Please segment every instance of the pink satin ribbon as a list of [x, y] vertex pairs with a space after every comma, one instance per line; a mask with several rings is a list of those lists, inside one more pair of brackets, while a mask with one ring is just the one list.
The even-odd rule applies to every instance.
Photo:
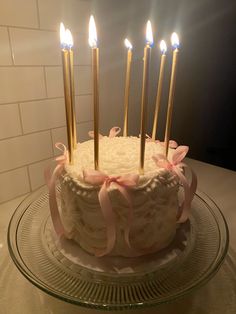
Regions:
[[[182, 161], [186, 155], [189, 149], [187, 146], [178, 146], [172, 156], [171, 161], [167, 160], [166, 156], [159, 154], [152, 157], [158, 167], [164, 168], [173, 172], [176, 174], [183, 186], [184, 190], [184, 199], [182, 203], [179, 207], [179, 211], [177, 215], [178, 223], [184, 223], [188, 218], [192, 200], [196, 191], [197, 185], [197, 179], [196, 175], [192, 169], [191, 169], [184, 163]], [[188, 168], [191, 172], [192, 179], [190, 185], [188, 182], [182, 171], [183, 168]]]
[[[120, 127], [114, 127], [110, 129], [108, 137], [111, 138], [115, 137], [116, 136], [120, 133], [121, 129]], [[88, 134], [91, 138], [94, 138], [94, 131], [89, 131]], [[99, 135], [99, 139], [102, 139], [104, 136], [100, 134]]]
[[[156, 141], [152, 140], [152, 139], [147, 133], [146, 135], [146, 141], [151, 142], [153, 142], [161, 144], [163, 146], [165, 146], [165, 142], [163, 140], [163, 142], [159, 140], [154, 140]], [[178, 145], [176, 141], [172, 140], [170, 140], [169, 143], [169, 147], [174, 149], [178, 147]]]
[[48, 186], [49, 192], [49, 205], [50, 209], [51, 217], [55, 231], [59, 237], [65, 233], [65, 231], [63, 225], [61, 221], [60, 214], [58, 208], [57, 200], [56, 195], [56, 182], [58, 178], [62, 172], [64, 168], [64, 166], [68, 161], [68, 152], [65, 145], [61, 143], [56, 143], [55, 146], [57, 148], [64, 153], [60, 156], [55, 158], [57, 165], [51, 174], [50, 168], [49, 167], [45, 169], [45, 173], [44, 173], [47, 186]]
[[98, 194], [98, 197], [101, 208], [102, 213], [104, 217], [106, 223], [107, 243], [107, 247], [103, 250], [96, 250], [95, 253], [96, 256], [100, 257], [110, 253], [115, 245], [116, 235], [115, 216], [113, 211], [111, 202], [109, 196], [109, 192], [108, 190], [112, 183], [115, 187], [116, 186], [127, 202], [129, 207], [128, 218], [127, 224], [124, 232], [126, 244], [131, 248], [129, 237], [130, 232], [130, 228], [133, 216], [133, 210], [131, 197], [127, 189], [137, 185], [139, 178], [139, 176], [135, 174], [129, 174], [122, 176], [108, 176], [100, 171], [94, 170], [90, 170], [88, 171], [84, 171], [84, 178], [85, 182], [95, 185], [102, 185], [100, 190]]

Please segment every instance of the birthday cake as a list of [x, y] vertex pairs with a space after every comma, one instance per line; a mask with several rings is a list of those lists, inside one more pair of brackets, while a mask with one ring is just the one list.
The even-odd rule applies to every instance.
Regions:
[[[149, 254], [160, 250], [168, 246], [174, 238], [179, 224], [185, 222], [188, 218], [191, 203], [196, 187], [196, 178], [193, 172], [191, 185], [187, 180], [184, 174], [185, 165], [182, 161], [188, 151], [188, 147], [173, 145], [169, 148], [168, 159], [164, 155], [165, 148], [163, 144], [147, 140], [145, 154], [145, 166], [143, 175], [139, 175], [139, 159], [140, 139], [136, 137], [110, 137], [104, 136], [99, 139], [99, 170], [94, 170], [94, 140], [79, 143], [73, 153], [73, 165], [68, 162], [65, 149], [64, 155], [58, 158], [58, 169], [60, 185], [60, 203], [59, 210], [57, 210], [52, 184], [49, 184], [50, 190], [50, 208], [54, 227], [57, 233], [75, 241], [87, 252], [98, 257], [107, 255], [131, 257]], [[179, 188], [182, 184], [184, 192], [180, 201]]]

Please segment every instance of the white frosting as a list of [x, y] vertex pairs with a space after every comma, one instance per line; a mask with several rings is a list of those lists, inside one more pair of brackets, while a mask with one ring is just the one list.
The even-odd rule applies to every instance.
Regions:
[[[124, 230], [127, 223], [128, 211], [128, 205], [121, 193], [112, 184], [108, 190], [112, 205], [116, 218], [116, 240], [114, 248], [110, 255], [134, 256], [145, 254], [145, 249], [153, 248], [153, 251], [166, 247], [172, 240], [175, 234], [176, 228], [176, 217], [178, 206], [178, 180], [170, 171], [163, 169], [158, 169], [152, 158], [153, 154], [164, 153], [164, 148], [161, 144], [157, 144], [152, 142], [147, 142], [145, 153], [145, 174], [140, 179], [138, 186], [129, 190], [132, 201], [134, 212], [130, 233], [130, 239], [132, 250], [128, 247], [124, 239]], [[83, 170], [93, 169], [94, 165], [93, 152], [93, 139], [78, 145], [78, 147], [74, 154], [74, 165], [66, 165], [65, 172], [61, 180], [61, 188], [62, 207], [61, 216], [67, 233], [67, 237], [74, 239], [83, 248], [90, 253], [94, 254], [95, 249], [104, 249], [107, 243], [106, 232], [106, 224], [102, 214], [98, 198], [98, 194], [100, 187], [85, 183], [83, 179]], [[104, 137], [99, 141], [100, 163], [100, 170], [108, 175], [121, 175], [129, 173], [138, 173], [139, 163], [139, 159], [140, 139], [133, 137], [118, 137], [112, 138]], [[170, 155], [173, 153], [170, 148]]]
[[[116, 137], [112, 138], [104, 137], [99, 141], [99, 162], [100, 170], [109, 175], [120, 175], [130, 173], [139, 173], [140, 140], [138, 137]], [[77, 149], [74, 153], [74, 165], [67, 165], [66, 170], [72, 178], [77, 179], [81, 176], [84, 169], [94, 169], [94, 140], [90, 140], [83, 143], [79, 143]], [[145, 175], [153, 174], [154, 171], [157, 171], [157, 167], [152, 158], [155, 154], [164, 154], [165, 150], [163, 145], [152, 142], [146, 142], [145, 151]], [[169, 156], [173, 155], [172, 148], [169, 151]]]

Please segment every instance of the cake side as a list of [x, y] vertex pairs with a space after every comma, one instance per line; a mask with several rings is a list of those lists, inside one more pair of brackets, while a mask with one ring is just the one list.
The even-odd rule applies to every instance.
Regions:
[[[164, 148], [159, 144], [151, 142], [147, 142], [145, 161], [145, 175], [141, 176], [136, 186], [128, 189], [129, 196], [132, 202], [133, 216], [130, 225], [129, 239], [131, 248], [125, 239], [125, 228], [127, 228], [129, 210], [129, 205], [115, 184], [110, 184], [107, 190], [112, 205], [112, 209], [115, 219], [115, 242], [112, 250], [108, 255], [136, 256], [145, 254], [162, 249], [170, 243], [175, 235], [176, 229], [176, 220], [178, 208], [178, 178], [169, 170], [158, 168], [152, 158], [153, 155], [163, 152]], [[93, 168], [93, 141], [88, 141], [79, 145], [75, 155], [75, 166], [67, 165], [61, 179], [61, 216], [67, 237], [73, 239], [85, 250], [92, 254], [96, 254], [97, 251], [105, 250], [107, 243], [107, 222], [104, 218], [98, 196], [101, 187], [96, 185], [85, 182], [83, 175], [83, 170]], [[139, 139], [131, 137], [127, 138], [117, 137], [119, 138], [105, 138], [100, 140], [100, 166], [103, 172], [112, 177], [122, 176], [128, 173], [138, 172], [138, 157]]]
[[[134, 256], [144, 254], [149, 251], [156, 251], [168, 245], [174, 237], [176, 229], [176, 219], [178, 207], [178, 199], [177, 195], [178, 189], [178, 181], [167, 171], [164, 170], [153, 176], [148, 182], [143, 185], [129, 190], [132, 201], [133, 209], [133, 216], [130, 228], [130, 238], [131, 250], [125, 241], [124, 233], [128, 218], [129, 207], [126, 201], [117, 188], [111, 186], [108, 191], [116, 223], [116, 240], [111, 255]], [[107, 243], [107, 225], [102, 213], [98, 197], [98, 187], [93, 187], [87, 188], [79, 184], [68, 176], [68, 174], [64, 174], [61, 180], [61, 196], [62, 200], [61, 207], [61, 217], [68, 237], [75, 240], [85, 250], [93, 254], [98, 250], [104, 250]]]

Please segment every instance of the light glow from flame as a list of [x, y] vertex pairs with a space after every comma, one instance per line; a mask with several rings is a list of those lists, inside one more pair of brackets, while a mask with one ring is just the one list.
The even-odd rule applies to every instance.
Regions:
[[178, 33], [173, 32], [175, 33], [172, 33], [171, 38], [171, 42], [172, 46], [174, 49], [178, 49], [179, 47], [179, 38], [177, 34]]
[[132, 45], [128, 39], [126, 38], [124, 41], [124, 43], [127, 49], [132, 50], [133, 46], [132, 48]]
[[61, 21], [60, 26], [60, 40], [62, 48], [65, 48], [66, 46], [66, 31], [63, 23]]
[[160, 45], [160, 49], [163, 55], [164, 54], [165, 54], [167, 50], [167, 46], [165, 41], [163, 40], [161, 40]]
[[73, 46], [73, 38], [70, 30], [68, 29], [66, 29], [66, 40], [68, 48], [71, 49]]
[[90, 16], [89, 27], [89, 44], [91, 48], [96, 48], [97, 46], [97, 34], [95, 22], [93, 15]]
[[60, 23], [60, 37], [61, 47], [64, 49], [71, 49], [73, 46], [73, 38], [71, 33], [69, 29], [65, 29], [64, 24], [62, 23]]
[[146, 30], [146, 41], [148, 45], [152, 45], [153, 43], [153, 36], [151, 24], [150, 19], [147, 23]]

